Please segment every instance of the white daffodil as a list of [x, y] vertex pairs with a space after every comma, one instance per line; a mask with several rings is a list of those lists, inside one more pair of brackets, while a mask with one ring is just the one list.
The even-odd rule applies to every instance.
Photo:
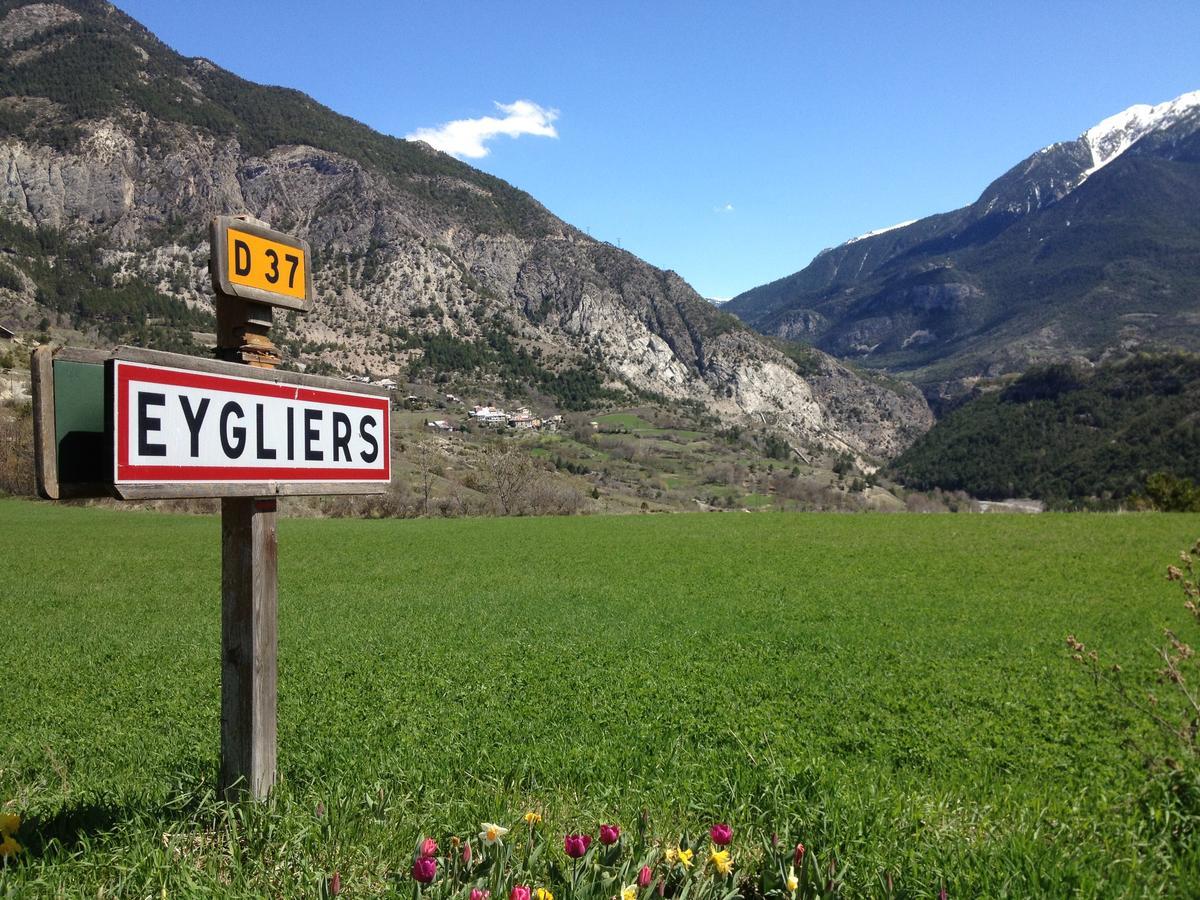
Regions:
[[493, 846], [502, 843], [501, 838], [508, 833], [509, 829], [493, 823], [484, 822], [482, 825], [482, 830], [479, 834], [480, 839], [488, 846]]

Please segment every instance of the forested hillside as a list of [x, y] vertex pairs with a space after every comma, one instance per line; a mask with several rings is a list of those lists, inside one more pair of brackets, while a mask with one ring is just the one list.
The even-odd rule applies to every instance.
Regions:
[[1026, 496], [1052, 501], [1126, 498], [1146, 492], [1148, 478], [1164, 472], [1172, 479], [1200, 480], [1200, 356], [1187, 354], [1138, 355], [1122, 362], [1090, 368], [1067, 363], [1036, 368], [1001, 388], [983, 392], [949, 414], [894, 462], [893, 472], [910, 487], [963, 490], [984, 499]]

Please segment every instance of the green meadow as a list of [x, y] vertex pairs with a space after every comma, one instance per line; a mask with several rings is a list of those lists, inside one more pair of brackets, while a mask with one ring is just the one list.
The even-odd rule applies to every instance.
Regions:
[[910, 896], [1085, 896], [1194, 896], [1200, 892], [1200, 855], [1191, 826], [1200, 803], [1170, 792], [1145, 759], [1169, 753], [1145, 719], [1090, 679], [1063, 646], [1070, 632], [1122, 666], [1128, 684], [1150, 689], [1161, 629], [1190, 627], [1178, 588], [1163, 579], [1164, 568], [1200, 535], [1200, 516], [699, 514], [658, 516], [377, 521], [280, 518], [279, 787], [267, 805], [228, 805], [215, 801], [219, 729], [219, 519], [0, 500], [3, 698], [0, 708], [0, 805], [21, 815], [21, 853], [0, 870], [0, 896], [313, 896], [336, 869], [348, 896], [413, 895], [404, 878], [419, 836], [473, 835], [485, 820], [516, 827], [525, 810], [542, 810], [550, 848], [562, 856], [561, 834], [613, 820], [631, 831], [644, 810], [653, 834], [672, 841], [724, 820], [734, 827], [734, 865], [749, 873], [774, 832], [787, 847], [801, 840], [842, 896]]

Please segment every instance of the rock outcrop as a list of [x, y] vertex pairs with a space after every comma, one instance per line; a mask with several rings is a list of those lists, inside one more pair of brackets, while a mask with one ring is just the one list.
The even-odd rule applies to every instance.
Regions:
[[[422, 145], [381, 136], [290, 91], [247, 84], [203, 60], [183, 60], [106, 3], [77, 0], [71, 3], [18, 6], [4, 16], [3, 64], [11, 68], [10, 85], [29, 70], [28, 85], [0, 97], [6, 131], [0, 131], [0, 217], [32, 231], [53, 231], [93, 243], [117, 282], [136, 280], [195, 308], [209, 305], [206, 228], [212, 215], [244, 211], [311, 242], [319, 302], [311, 316], [285, 320], [302, 358], [348, 371], [397, 372], [420, 351], [399, 347], [397, 333], [444, 333], [470, 342], [502, 327], [522, 346], [537, 347], [547, 364], [568, 367], [586, 359], [600, 366], [611, 385], [702, 404], [724, 419], [770, 426], [834, 449], [874, 458], [893, 456], [932, 423], [929, 410], [917, 391], [865, 379], [826, 357], [812, 375], [802, 375], [789, 358], [701, 298], [684, 280], [572, 228], [515, 188]], [[83, 105], [72, 95], [44, 87], [30, 68], [55, 60], [69, 72], [80, 45], [105, 45], [115, 62], [101, 75], [112, 81]], [[0, 314], [30, 300], [0, 288]], [[18, 270], [34, 261], [12, 258]], [[36, 61], [13, 63], [20, 53]]]

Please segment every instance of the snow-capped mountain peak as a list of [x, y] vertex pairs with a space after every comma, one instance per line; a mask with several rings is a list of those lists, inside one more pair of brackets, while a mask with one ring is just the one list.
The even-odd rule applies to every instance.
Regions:
[[1154, 130], [1173, 124], [1185, 115], [1200, 109], [1200, 91], [1193, 91], [1182, 95], [1176, 99], [1153, 106], [1146, 104], [1137, 104], [1105, 119], [1085, 132], [1080, 139], [1086, 143], [1092, 154], [1092, 166], [1083, 174], [1084, 179], [1123, 153], [1135, 142]]

